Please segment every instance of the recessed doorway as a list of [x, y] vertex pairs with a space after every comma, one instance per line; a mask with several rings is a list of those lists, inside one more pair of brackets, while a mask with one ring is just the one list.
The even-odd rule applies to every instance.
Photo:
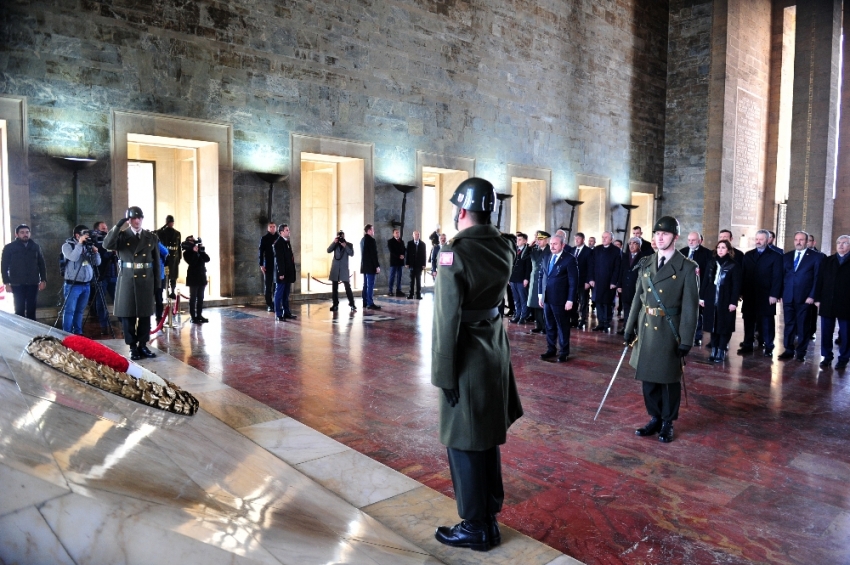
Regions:
[[[424, 241], [439, 227], [440, 233], [445, 233], [449, 239], [457, 232], [454, 227], [453, 206], [449, 200], [460, 183], [469, 178], [469, 174], [466, 170], [447, 169], [435, 167], [422, 167], [422, 173], [423, 193], [422, 197], [421, 234]], [[404, 237], [409, 240], [412, 236], [412, 230]]]
[[655, 221], [656, 185], [652, 184], [631, 182], [631, 204], [638, 207], [631, 211], [630, 220], [631, 225], [627, 227], [627, 237], [631, 237], [632, 229], [633, 226], [640, 226], [644, 234], [651, 234]]
[[[132, 133], [127, 135], [127, 195], [129, 205], [139, 205], [145, 214], [145, 228], [153, 231], [164, 226], [166, 216], [171, 215], [176, 219], [174, 227], [184, 239], [189, 235], [201, 238], [211, 255], [221, 253], [216, 244], [220, 239], [218, 197], [218, 144], [213, 142]], [[221, 297], [220, 262], [211, 261], [207, 265], [208, 286], [207, 293], [210, 298]], [[181, 261], [178, 276], [178, 283], [185, 284], [186, 264]]]
[[301, 292], [327, 292], [328, 286], [324, 283], [330, 274], [333, 255], [328, 253], [327, 249], [340, 230], [344, 231], [346, 240], [355, 247], [355, 255], [349, 258], [350, 281], [355, 289], [361, 287], [359, 242], [363, 235], [363, 228], [366, 222], [364, 211], [365, 203], [364, 176], [365, 164], [364, 159], [302, 152], [300, 164], [301, 260]]
[[510, 233], [522, 232], [533, 238], [536, 231], [545, 227], [546, 221], [547, 183], [543, 180], [518, 177], [511, 177], [511, 193], [513, 197], [510, 201], [511, 210]]
[[606, 218], [607, 208], [607, 188], [584, 185], [579, 185], [579, 200], [584, 203], [577, 208], [577, 232], [581, 232], [585, 234], [586, 238], [594, 237], [597, 242], [601, 242], [601, 236], [603, 232], [607, 230]]

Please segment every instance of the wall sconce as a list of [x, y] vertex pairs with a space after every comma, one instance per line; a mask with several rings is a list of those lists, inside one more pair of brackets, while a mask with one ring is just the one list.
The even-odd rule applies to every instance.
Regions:
[[274, 184], [286, 180], [289, 175], [282, 175], [271, 173], [254, 172], [258, 177], [269, 184], [268, 192], [267, 213], [267, 223], [273, 219], [271, 214], [273, 203], [273, 198]]
[[498, 199], [499, 203], [497, 218], [497, 224], [496, 226], [497, 230], [501, 231], [501, 223], [503, 206], [503, 202], [508, 199], [512, 198], [513, 196], [512, 194], [500, 193], [496, 193], [496, 198]]
[[97, 162], [97, 159], [91, 158], [69, 157], [54, 157], [63, 167], [73, 172], [73, 204], [74, 208], [73, 213], [75, 226], [80, 224], [79, 215], [79, 171], [89, 168]]
[[[394, 187], [403, 194], [402, 206], [401, 215], [401, 219], [398, 223], [397, 221], [400, 232], [400, 239], [404, 237], [403, 233], [404, 231], [404, 222], [406, 211], [406, 199], [408, 194], [419, 187], [412, 185], [397, 184], [393, 184]], [[396, 227], [396, 222], [393, 222], [393, 226]]]

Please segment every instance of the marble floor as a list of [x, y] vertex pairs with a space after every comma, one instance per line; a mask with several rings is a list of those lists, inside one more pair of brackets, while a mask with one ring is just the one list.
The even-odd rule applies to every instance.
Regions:
[[[624, 347], [618, 335], [574, 332], [570, 362], [561, 365], [538, 360], [545, 347], [543, 338], [505, 320], [511, 340], [513, 363], [526, 415], [512, 427], [502, 453], [507, 499], [499, 521], [587, 564], [850, 563], [850, 376], [847, 371], [820, 370], [814, 343], [806, 363], [734, 354], [722, 367], [708, 364], [706, 347], [695, 349], [687, 365], [688, 405], [682, 407], [673, 444], [634, 436], [634, 429], [647, 421], [634, 371], [625, 363], [597, 422], [592, 419]], [[444, 448], [437, 442], [437, 390], [430, 385], [431, 295], [420, 301], [380, 297], [381, 312], [329, 313], [329, 302], [298, 305], [296, 322], [275, 323], [272, 315], [256, 308], [211, 309], [205, 314], [212, 322], [202, 326], [187, 325], [157, 339], [156, 345], [212, 377], [340, 443], [443, 494], [453, 496]]]
[[[31, 336], [47, 334], [48, 327], [0, 312], [0, 492], [0, 564], [62, 563], [186, 563], [347, 564], [532, 563], [562, 565], [578, 562], [505, 526], [502, 545], [487, 554], [448, 548], [432, 539], [435, 526], [456, 521], [452, 499], [314, 430], [164, 353], [142, 364], [196, 395], [203, 408], [193, 417], [178, 416], [143, 406], [85, 385], [33, 359], [23, 351]], [[123, 341], [109, 340], [104, 343], [123, 352]]]

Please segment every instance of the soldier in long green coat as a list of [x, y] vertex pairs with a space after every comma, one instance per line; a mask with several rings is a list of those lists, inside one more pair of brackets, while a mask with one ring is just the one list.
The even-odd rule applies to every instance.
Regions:
[[157, 356], [147, 346], [150, 336], [150, 318], [155, 312], [155, 292], [160, 292], [160, 262], [159, 241], [155, 233], [142, 228], [143, 212], [139, 207], [133, 206], [127, 210], [126, 217], [121, 219], [104, 237], [104, 247], [117, 253], [119, 261], [119, 269], [114, 302], [114, 315], [121, 320], [125, 341], [130, 347], [130, 358], [134, 360]]
[[[636, 379], [641, 381], [646, 408], [651, 418], [648, 424], [634, 432], [639, 436], [659, 435], [659, 440], [666, 443], [673, 440], [673, 421], [678, 418], [683, 374], [683, 359], [689, 352], [694, 341], [699, 310], [698, 265], [675, 251], [675, 242], [679, 236], [679, 222], [674, 218], [665, 215], [656, 222], [654, 231], [658, 252], [639, 261], [636, 292], [625, 329], [627, 343], [633, 343], [638, 337], [629, 363], [636, 369]], [[655, 288], [658, 300], [651, 289], [651, 283]]]
[[432, 336], [432, 384], [444, 390], [440, 403], [440, 441], [446, 445], [459, 514], [463, 521], [452, 527], [440, 526], [434, 536], [443, 544], [485, 551], [501, 542], [496, 516], [504, 499], [499, 448], [506, 440], [507, 428], [523, 414], [510, 359], [510, 346], [498, 309], [510, 276], [515, 253], [512, 243], [489, 223], [495, 196], [492, 184], [482, 179], [470, 178], [459, 185], [450, 201], [455, 205], [457, 235], [440, 250], [435, 289], [435, 309]]

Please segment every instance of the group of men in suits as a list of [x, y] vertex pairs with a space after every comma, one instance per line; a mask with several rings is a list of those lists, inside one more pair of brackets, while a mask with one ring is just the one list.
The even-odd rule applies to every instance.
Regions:
[[409, 299], [422, 299], [421, 288], [421, 276], [425, 268], [428, 255], [425, 243], [421, 239], [419, 231], [413, 231], [413, 238], [405, 244], [401, 238], [399, 230], [395, 229], [392, 237], [387, 241], [387, 245], [390, 257], [390, 279], [388, 296], [404, 297], [401, 287], [402, 271], [404, 267], [408, 267], [410, 278], [409, 293], [405, 296]]

